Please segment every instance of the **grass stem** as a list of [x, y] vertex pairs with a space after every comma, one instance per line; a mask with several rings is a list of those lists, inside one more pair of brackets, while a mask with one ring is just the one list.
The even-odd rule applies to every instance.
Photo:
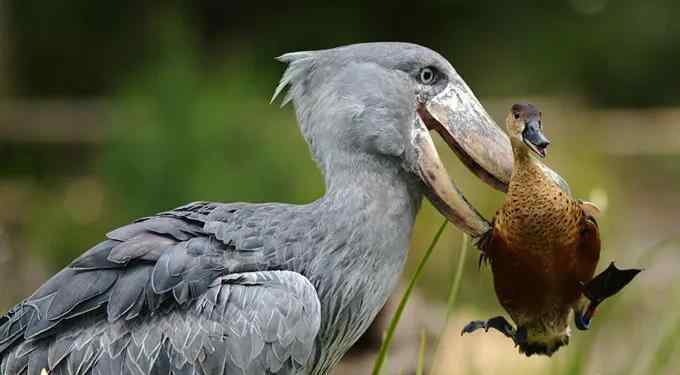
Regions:
[[[461, 245], [461, 249], [456, 268], [449, 290], [447, 301], [447, 306], [445, 319], [443, 328], [441, 332], [445, 333], [448, 326], [449, 320], [454, 308], [460, 286], [460, 284], [462, 277], [469, 244], [469, 237], [465, 234], [463, 234]], [[436, 366], [439, 355], [441, 344], [441, 335], [437, 340], [435, 347], [435, 352], [433, 358], [432, 374], [436, 374]]]
[[427, 334], [425, 330], [424, 329], [421, 333], [421, 339], [419, 351], [418, 362], [418, 366], [416, 371], [416, 375], [423, 375], [424, 371], [425, 363], [425, 356], [426, 348]]

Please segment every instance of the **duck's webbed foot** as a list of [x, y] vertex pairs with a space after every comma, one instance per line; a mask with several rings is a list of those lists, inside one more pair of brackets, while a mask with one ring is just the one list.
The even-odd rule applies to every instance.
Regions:
[[595, 312], [597, 307], [601, 302], [617, 293], [632, 281], [635, 276], [643, 270], [639, 269], [631, 269], [621, 270], [617, 268], [613, 261], [607, 269], [596, 276], [590, 281], [583, 285], [583, 293], [590, 301], [585, 311], [575, 311], [575, 323], [578, 329], [582, 330], [586, 330], [590, 328], [591, 320]]
[[589, 299], [594, 302], [600, 302], [607, 298], [611, 297], [632, 281], [637, 274], [643, 270], [639, 269], [631, 269], [621, 270], [617, 268], [613, 262], [611, 262], [607, 269], [594, 277], [591, 281], [584, 285], [583, 294]]
[[515, 329], [503, 316], [496, 316], [485, 321], [481, 320], [472, 321], [465, 326], [460, 334], [470, 333], [483, 328], [487, 333], [490, 328], [496, 329], [507, 337], [512, 339], [516, 346], [522, 342], [526, 341], [526, 332], [523, 328]]
[[487, 333], [490, 328], [493, 328], [502, 333], [506, 336], [510, 338], [514, 338], [516, 332], [514, 327], [505, 318], [501, 316], [497, 316], [489, 319], [485, 321], [483, 320], [479, 320], [473, 321], [467, 324], [462, 330], [461, 335], [467, 333], [471, 333], [479, 329], [483, 328]]

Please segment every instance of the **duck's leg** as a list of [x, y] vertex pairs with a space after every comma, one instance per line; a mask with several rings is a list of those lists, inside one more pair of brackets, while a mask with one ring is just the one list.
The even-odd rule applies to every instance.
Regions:
[[486, 333], [492, 327], [514, 341], [515, 347], [526, 342], [527, 336], [527, 332], [525, 327], [518, 327], [516, 330], [503, 316], [496, 316], [485, 321], [481, 320], [473, 321], [467, 324], [462, 330], [461, 335], [467, 333], [471, 333], [483, 327]]
[[631, 269], [621, 270], [617, 268], [613, 261], [609, 267], [583, 286], [583, 294], [591, 301], [584, 311], [575, 311], [575, 322], [578, 329], [583, 330], [589, 329], [592, 317], [595, 313], [597, 307], [601, 302], [617, 293], [633, 280], [634, 277], [643, 270], [637, 269]]
[[514, 327], [505, 318], [501, 316], [497, 316], [489, 319], [485, 321], [481, 320], [472, 321], [465, 326], [460, 334], [471, 333], [482, 328], [487, 332], [491, 327], [502, 333], [507, 337], [511, 338], [514, 341], [517, 333]]

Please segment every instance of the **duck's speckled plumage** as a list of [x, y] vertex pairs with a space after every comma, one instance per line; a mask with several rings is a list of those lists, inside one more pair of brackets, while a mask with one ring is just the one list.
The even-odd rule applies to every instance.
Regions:
[[506, 239], [523, 247], [529, 252], [543, 253], [550, 252], [556, 248], [569, 247], [579, 240], [584, 214], [581, 204], [566, 193], [549, 178], [535, 159], [526, 155], [515, 157], [515, 165], [503, 207], [496, 213], [496, 227]]

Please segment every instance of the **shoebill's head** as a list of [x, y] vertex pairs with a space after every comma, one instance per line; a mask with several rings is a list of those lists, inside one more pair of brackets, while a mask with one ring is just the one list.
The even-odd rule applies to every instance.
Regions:
[[508, 138], [496, 125], [459, 74], [445, 58], [430, 49], [408, 43], [365, 43], [325, 50], [289, 53], [278, 58], [289, 65], [274, 96], [289, 87], [283, 102], [293, 101], [302, 132], [330, 187], [337, 181], [340, 174], [356, 175], [371, 164], [393, 169], [400, 168], [413, 175], [421, 182], [423, 192], [442, 214], [464, 231], [476, 237], [488, 230], [489, 226], [459, 192], [444, 168], [429, 131], [437, 131], [461, 161], [481, 179], [497, 189], [505, 190], [512, 170], [512, 152]]

